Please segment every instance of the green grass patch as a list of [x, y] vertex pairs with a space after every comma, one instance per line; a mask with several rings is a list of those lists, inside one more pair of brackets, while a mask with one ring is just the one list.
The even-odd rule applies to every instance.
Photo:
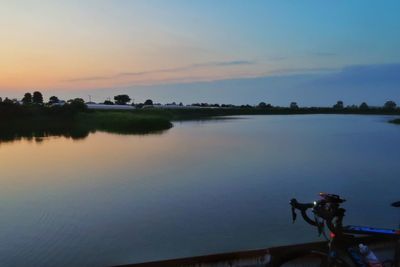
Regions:
[[149, 114], [136, 114], [131, 112], [109, 111], [94, 111], [96, 112], [81, 113], [77, 114], [76, 121], [79, 127], [85, 127], [90, 129], [123, 134], [143, 134], [167, 130], [173, 126], [168, 118]]

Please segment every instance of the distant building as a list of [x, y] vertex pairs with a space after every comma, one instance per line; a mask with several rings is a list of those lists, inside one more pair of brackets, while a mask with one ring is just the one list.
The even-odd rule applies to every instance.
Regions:
[[162, 109], [198, 109], [202, 107], [194, 106], [187, 106], [175, 104], [167, 104], [165, 105], [157, 105], [147, 106], [143, 106], [143, 108], [147, 108]]
[[134, 110], [135, 108], [134, 106], [128, 105], [115, 105], [99, 104], [93, 103], [95, 104], [88, 104], [87, 102], [87, 105], [88, 109], [101, 110]]
[[66, 104], [66, 101], [62, 100], [59, 100], [59, 101], [55, 103], [51, 103], [50, 106], [62, 106]]

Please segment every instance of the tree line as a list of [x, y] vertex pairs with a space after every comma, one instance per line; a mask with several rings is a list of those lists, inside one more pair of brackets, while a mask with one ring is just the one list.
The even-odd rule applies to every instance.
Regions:
[[[11, 119], [16, 118], [37, 116], [58, 117], [62, 116], [65, 117], [72, 117], [78, 112], [87, 111], [87, 106], [84, 100], [80, 98], [71, 99], [66, 102], [62, 102], [55, 96], [50, 97], [48, 102], [44, 103], [42, 92], [36, 91], [32, 93], [25, 93], [20, 102], [16, 99], [10, 99], [6, 97], [5, 99], [0, 98], [0, 119]], [[62, 103], [59, 105], [54, 105], [58, 103]]]
[[[4, 101], [0, 96], [0, 103], [4, 105], [17, 105], [21, 104], [27, 106], [39, 106], [43, 105], [54, 106], [58, 106], [69, 105], [81, 110], [85, 109], [86, 107], [85, 101], [81, 98], [76, 98], [65, 101], [60, 100], [57, 96], [51, 96], [47, 102], [45, 102], [42, 93], [38, 91], [34, 91], [33, 93], [28, 92], [24, 94], [23, 98], [21, 100], [5, 98]], [[243, 108], [250, 109], [254, 108], [263, 109], [288, 109], [293, 110], [322, 109], [326, 109], [329, 107], [301, 107], [295, 102], [291, 102], [288, 107], [274, 106], [265, 102], [261, 102], [257, 105], [243, 105], [223, 104], [213, 103], [215, 104], [205, 103], [194, 103], [189, 106], [198, 107], [223, 108]], [[345, 106], [343, 101], [339, 100], [332, 106], [330, 108], [337, 111], [350, 110], [357, 110], [364, 111], [381, 109], [386, 110], [394, 110], [397, 108], [397, 104], [391, 100], [387, 101], [380, 107], [371, 107], [365, 102], [363, 102], [359, 105], [351, 105]], [[130, 96], [126, 94], [123, 94], [114, 96], [114, 102], [110, 100], [106, 100], [101, 104], [110, 105], [126, 105], [130, 104], [138, 108], [145, 106], [151, 106], [155, 105], [151, 99], [148, 99], [142, 103], [134, 103]], [[168, 105], [185, 106], [181, 103], [177, 104], [174, 102]]]

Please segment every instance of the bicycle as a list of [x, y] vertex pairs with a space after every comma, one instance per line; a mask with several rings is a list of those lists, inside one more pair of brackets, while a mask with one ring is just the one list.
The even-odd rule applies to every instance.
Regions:
[[[395, 243], [394, 259], [383, 261], [383, 266], [399, 267], [400, 253], [400, 247], [399, 243], [400, 237], [400, 230], [375, 228], [362, 226], [357, 226], [353, 225], [343, 226], [343, 220], [346, 210], [340, 206], [346, 201], [339, 196], [332, 194], [320, 193], [321, 199], [312, 203], [299, 203], [295, 198], [290, 201], [293, 223], [296, 221], [297, 215], [296, 211], [299, 210], [304, 220], [309, 224], [317, 228], [319, 235], [323, 235], [327, 240], [325, 248], [307, 248], [303, 250], [288, 253], [288, 254], [272, 259], [270, 266], [298, 266], [294, 264], [312, 259], [315, 265], [311, 266], [321, 266], [334, 267], [338, 266], [349, 267], [365, 267], [369, 266], [363, 260], [358, 249], [358, 245], [362, 242], [367, 242], [376, 239], [380, 240], [384, 239]], [[395, 207], [400, 207], [400, 201], [392, 204]], [[314, 216], [310, 217], [306, 211], [311, 210]], [[329, 229], [329, 235], [325, 234]]]

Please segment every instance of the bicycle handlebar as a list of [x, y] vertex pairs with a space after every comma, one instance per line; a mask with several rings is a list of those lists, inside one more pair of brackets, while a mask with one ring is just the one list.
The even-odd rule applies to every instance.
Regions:
[[[346, 201], [337, 195], [321, 193], [320, 195], [322, 199], [313, 203], [299, 203], [295, 198], [290, 201], [292, 212], [293, 224], [297, 218], [296, 209], [300, 211], [303, 218], [306, 222], [313, 226], [318, 227], [319, 232], [321, 233], [325, 223], [328, 228], [332, 233], [337, 234], [342, 234], [342, 221], [345, 213], [345, 209], [340, 208], [340, 204]], [[311, 209], [315, 216], [315, 219], [311, 219], [307, 213], [307, 209]], [[322, 222], [317, 220], [317, 217], [322, 219]]]
[[300, 210], [302, 216], [305, 221], [310, 224], [314, 226], [317, 226], [317, 223], [308, 216], [307, 211], [309, 209], [314, 207], [314, 203], [300, 203], [295, 199], [291, 199], [290, 204], [292, 208], [292, 214], [293, 224], [297, 218], [296, 209]]

